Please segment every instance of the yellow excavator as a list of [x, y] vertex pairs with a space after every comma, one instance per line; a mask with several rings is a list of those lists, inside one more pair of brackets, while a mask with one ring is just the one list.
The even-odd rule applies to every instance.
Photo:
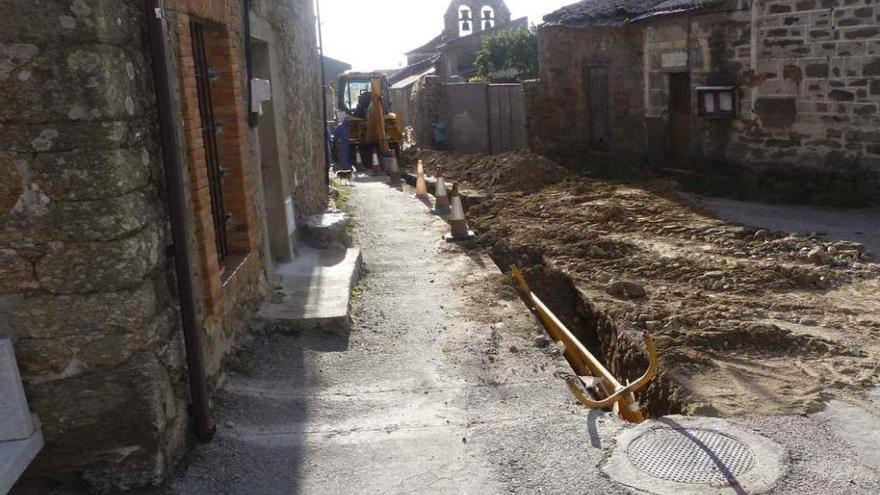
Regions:
[[378, 72], [369, 73], [349, 72], [338, 76], [336, 90], [338, 111], [345, 113], [352, 156], [359, 151], [364, 164], [369, 164], [374, 150], [382, 156], [392, 149], [399, 153], [402, 140], [402, 130], [396, 114], [391, 111], [390, 88], [386, 76]]

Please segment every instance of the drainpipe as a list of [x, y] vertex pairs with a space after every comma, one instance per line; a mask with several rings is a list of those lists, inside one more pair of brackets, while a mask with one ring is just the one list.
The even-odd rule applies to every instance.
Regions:
[[173, 252], [185, 346], [192, 415], [195, 423], [195, 437], [202, 442], [210, 442], [215, 430], [210, 410], [201, 341], [201, 329], [197, 322], [195, 300], [188, 245], [188, 234], [184, 172], [180, 159], [180, 144], [174, 117], [174, 104], [172, 99], [168, 52], [166, 43], [168, 31], [163, 0], [145, 0], [152, 64], [155, 86], [159, 128], [167, 191], [167, 199], [172, 232]]
[[248, 119], [248, 123], [251, 128], [257, 127], [258, 123], [258, 114], [252, 111], [252, 104], [253, 88], [252, 84], [253, 74], [253, 62], [252, 55], [250, 6], [251, 0], [242, 0], [243, 10], [243, 14], [242, 18], [243, 22], [244, 39], [245, 63], [247, 82], [247, 99], [246, 104]]

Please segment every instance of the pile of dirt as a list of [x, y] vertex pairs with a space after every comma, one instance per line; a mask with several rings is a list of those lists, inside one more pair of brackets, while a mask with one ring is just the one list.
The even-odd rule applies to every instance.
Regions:
[[[467, 212], [479, 241], [504, 269], [515, 263], [530, 273], [555, 274], [581, 296], [583, 319], [592, 322], [605, 361], [621, 376], [635, 379], [645, 364], [639, 335], [647, 329], [656, 336], [663, 374], [643, 395], [653, 413], [678, 412], [729, 415], [761, 413], [803, 413], [818, 409], [831, 397], [857, 398], [880, 383], [880, 302], [880, 270], [861, 245], [767, 231], [724, 222], [700, 210], [665, 184], [626, 185], [567, 176], [553, 164], [524, 153], [487, 157], [424, 153], [421, 158], [432, 166], [441, 162], [450, 178], [480, 190], [482, 198]], [[539, 169], [554, 171], [545, 178], [522, 172], [524, 163], [537, 163]], [[553, 307], [556, 291], [535, 291]]]
[[561, 182], [569, 175], [567, 170], [542, 156], [522, 150], [493, 156], [477, 155], [453, 155], [430, 150], [417, 152], [412, 163], [419, 159], [423, 161], [428, 174], [435, 175], [437, 166], [442, 166], [446, 175], [452, 177], [470, 189], [487, 190], [498, 192], [535, 192], [547, 186]]

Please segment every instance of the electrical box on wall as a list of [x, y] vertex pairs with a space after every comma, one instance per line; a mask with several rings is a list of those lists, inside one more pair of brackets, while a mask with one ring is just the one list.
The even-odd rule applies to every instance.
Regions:
[[263, 79], [255, 78], [250, 80], [251, 86], [251, 112], [262, 116], [262, 103], [271, 100], [271, 85], [270, 81]]
[[698, 100], [698, 114], [703, 117], [714, 118], [736, 118], [739, 105], [739, 92], [737, 86], [702, 86], [696, 88]]

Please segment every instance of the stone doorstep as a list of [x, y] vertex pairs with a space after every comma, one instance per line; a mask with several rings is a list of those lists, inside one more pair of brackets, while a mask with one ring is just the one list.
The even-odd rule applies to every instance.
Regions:
[[15, 483], [34, 459], [43, 446], [44, 441], [38, 420], [34, 418], [35, 429], [30, 438], [12, 441], [0, 442], [0, 494], [5, 494], [9, 492]]
[[279, 288], [260, 308], [259, 315], [269, 326], [282, 326], [299, 329], [328, 328], [338, 328], [347, 329], [350, 324], [350, 305], [351, 291], [357, 282], [361, 265], [361, 254], [359, 249], [349, 248], [340, 248], [318, 249], [304, 247], [299, 249], [298, 255], [294, 261], [278, 265], [274, 272]]
[[352, 241], [347, 229], [350, 219], [348, 215], [343, 213], [325, 213], [308, 217], [306, 223], [304, 230], [305, 234], [305, 241], [314, 247], [319, 249], [330, 248], [352, 248]]

